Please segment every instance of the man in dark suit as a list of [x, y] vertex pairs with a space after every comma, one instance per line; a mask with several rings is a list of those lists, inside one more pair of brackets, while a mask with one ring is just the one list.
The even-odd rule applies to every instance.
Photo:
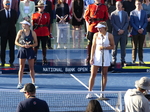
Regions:
[[17, 19], [17, 12], [15, 10], [11, 9], [10, 8], [10, 2], [9, 0], [5, 0], [3, 1], [4, 9], [0, 10], [0, 28], [1, 44], [1, 62], [2, 62], [1, 66], [3, 67], [5, 63], [5, 55], [7, 43], [8, 40], [9, 42], [9, 50], [10, 48], [9, 55], [10, 59], [9, 62], [11, 67], [15, 66], [13, 64], [15, 57], [14, 50], [15, 40], [16, 34], [16, 30], [15, 26]]
[[112, 28], [112, 32], [114, 37], [115, 45], [115, 49], [112, 50], [112, 60], [113, 62], [111, 63], [115, 64], [117, 59], [116, 59], [118, 44], [120, 41], [121, 57], [121, 61], [122, 67], [126, 62], [125, 63], [126, 48], [127, 36], [128, 32], [127, 29], [129, 24], [128, 17], [128, 16], [127, 12], [123, 11], [122, 8], [122, 3], [119, 1], [117, 1], [116, 4], [116, 10], [111, 13], [111, 18]]
[[144, 64], [143, 59], [143, 45], [145, 38], [146, 33], [146, 29], [148, 21], [147, 20], [147, 16], [146, 11], [142, 10], [142, 5], [140, 0], [136, 0], [135, 3], [136, 9], [132, 11], [131, 10], [130, 17], [130, 23], [132, 28], [131, 35], [133, 36], [132, 39], [132, 62], [135, 63], [137, 54], [137, 47], [138, 49], [138, 54], [139, 60], [139, 64]]

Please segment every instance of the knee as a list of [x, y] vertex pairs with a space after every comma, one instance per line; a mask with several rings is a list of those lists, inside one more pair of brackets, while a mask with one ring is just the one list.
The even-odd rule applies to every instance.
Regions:
[[33, 72], [34, 70], [34, 68], [32, 66], [30, 69], [30, 72]]
[[91, 79], [95, 79], [96, 75], [96, 73], [92, 73], [90, 77]]

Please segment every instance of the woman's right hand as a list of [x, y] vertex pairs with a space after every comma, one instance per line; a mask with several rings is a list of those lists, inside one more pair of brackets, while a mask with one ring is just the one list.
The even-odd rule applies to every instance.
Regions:
[[92, 57], [90, 60], [90, 64], [93, 65], [94, 61]]

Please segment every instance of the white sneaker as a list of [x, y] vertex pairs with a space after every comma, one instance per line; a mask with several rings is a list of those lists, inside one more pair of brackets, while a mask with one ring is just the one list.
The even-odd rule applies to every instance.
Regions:
[[59, 45], [58, 44], [57, 49], [60, 49], [62, 47]]
[[17, 89], [22, 89], [23, 88], [22, 84], [18, 84], [17, 87]]
[[99, 97], [100, 98], [105, 98], [105, 95], [101, 93]]
[[66, 45], [65, 47], [64, 45], [64, 49], [67, 49]]
[[86, 99], [88, 99], [92, 98], [92, 94], [90, 93], [88, 93], [86, 97]]

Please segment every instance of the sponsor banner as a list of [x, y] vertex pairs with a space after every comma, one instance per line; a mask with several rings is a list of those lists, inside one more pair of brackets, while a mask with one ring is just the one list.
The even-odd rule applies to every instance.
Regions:
[[90, 66], [65, 66], [67, 67], [61, 66], [35, 66], [34, 69], [35, 67], [35, 72], [38, 73], [90, 73]]

